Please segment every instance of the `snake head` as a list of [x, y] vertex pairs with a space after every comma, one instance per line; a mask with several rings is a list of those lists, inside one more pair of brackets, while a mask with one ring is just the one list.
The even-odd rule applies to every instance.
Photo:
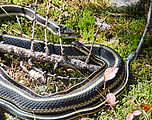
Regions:
[[76, 39], [78, 35], [78, 33], [71, 29], [67, 27], [63, 26], [61, 26], [61, 32], [62, 38], [67, 39]]

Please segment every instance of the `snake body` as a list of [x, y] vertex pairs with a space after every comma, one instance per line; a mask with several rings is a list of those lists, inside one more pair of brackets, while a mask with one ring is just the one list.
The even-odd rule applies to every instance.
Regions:
[[[132, 53], [127, 59], [125, 64], [120, 56], [117, 52], [110, 48], [106, 46], [99, 44], [95, 44], [93, 48], [91, 60], [95, 63], [101, 66], [98, 70], [94, 72], [87, 78], [83, 81], [79, 83], [67, 90], [62, 92], [56, 93], [50, 96], [42, 96], [38, 95], [27, 88], [14, 81], [13, 79], [6, 74], [2, 67], [0, 67], [0, 106], [11, 112], [12, 114], [16, 115], [21, 118], [41, 120], [49, 120], [68, 119], [72, 119], [78, 116], [85, 114], [94, 112], [102, 108], [106, 102], [105, 97], [108, 92], [114, 93], [116, 95], [122, 92], [128, 81], [129, 75], [129, 65], [132, 60], [135, 56], [135, 53]], [[0, 17], [7, 16], [17, 15], [24, 16], [30, 19], [34, 18], [34, 11], [30, 8], [24, 6], [12, 5], [0, 5]], [[85, 57], [89, 54], [89, 50], [92, 44], [82, 44], [78, 42], [74, 42], [74, 45], [66, 44], [63, 45], [64, 51], [67, 57], [74, 57], [72, 58], [81, 57]], [[1, 33], [0, 36], [0, 41], [4, 44], [8, 44], [27, 49], [30, 49], [31, 42], [29, 38], [20, 37]], [[104, 71], [110, 67], [118, 67], [119, 69], [116, 75], [113, 79], [106, 82], [106, 89], [104, 89]], [[49, 43], [48, 46], [51, 54], [56, 54], [60, 55], [61, 51], [60, 48], [60, 44]], [[45, 43], [40, 40], [34, 40], [34, 50], [44, 52]], [[64, 38], [65, 37], [70, 36], [70, 38], [76, 35], [74, 31], [66, 27], [60, 27]], [[58, 25], [50, 20], [48, 27], [56, 36], [58, 33]], [[36, 14], [36, 19], [39, 24], [45, 25], [45, 19], [38, 14]]]

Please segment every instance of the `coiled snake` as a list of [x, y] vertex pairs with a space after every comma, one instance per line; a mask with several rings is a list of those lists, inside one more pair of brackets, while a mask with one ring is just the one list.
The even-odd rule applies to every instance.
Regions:
[[[87, 78], [83, 81], [74, 86], [66, 91], [60, 92], [50, 96], [41, 96], [33, 92], [29, 89], [23, 86], [16, 82], [10, 77], [6, 74], [2, 67], [0, 67], [0, 106], [4, 108], [13, 114], [21, 118], [41, 120], [49, 120], [68, 119], [72, 119], [80, 115], [97, 111], [103, 107], [106, 101], [103, 97], [109, 92], [113, 93], [116, 95], [122, 92], [128, 81], [129, 75], [129, 66], [131, 61], [132, 61], [136, 54], [132, 53], [127, 59], [125, 64], [120, 56], [117, 52], [110, 48], [106, 46], [99, 44], [95, 44], [93, 48], [93, 54], [91, 60], [95, 63], [101, 66], [98, 70], [94, 72]], [[24, 16], [32, 20], [34, 16], [34, 11], [30, 8], [24, 6], [14, 5], [0, 5], [0, 17], [7, 16], [12, 16], [16, 15], [20, 16]], [[87, 56], [89, 52], [91, 45], [89, 44], [82, 44], [78, 42], [74, 42], [74, 45], [66, 44], [63, 45], [64, 50], [65, 54], [69, 57], [78, 57]], [[20, 37], [1, 33], [0, 36], [0, 42], [3, 42], [3, 44], [9, 44], [23, 48], [30, 49], [31, 42], [29, 38]], [[109, 67], [117, 67], [119, 68], [118, 72], [114, 78], [106, 83], [106, 89], [104, 89], [104, 70]], [[61, 30], [62, 36], [66, 38], [67, 37], [72, 38], [76, 35], [74, 31], [66, 27], [61, 26]], [[55, 54], [60, 54], [60, 44], [55, 44], [49, 43], [48, 46], [50, 53]], [[35, 40], [34, 47], [34, 51], [44, 51], [45, 46], [43, 42], [39, 40]], [[48, 29], [52, 31], [56, 35], [58, 35], [58, 25], [50, 20], [48, 23]], [[38, 23], [44, 26], [45, 24], [45, 19], [37, 13], [36, 15], [36, 19]]]

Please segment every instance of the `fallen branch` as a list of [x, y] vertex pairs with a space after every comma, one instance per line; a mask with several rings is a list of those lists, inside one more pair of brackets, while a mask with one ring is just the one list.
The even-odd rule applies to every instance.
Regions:
[[49, 4], [47, 10], [46, 17], [45, 30], [45, 50], [46, 54], [50, 55], [49, 54], [48, 42], [47, 35], [47, 29], [49, 16], [49, 11], [51, 7], [52, 0], [49, 0]]
[[95, 35], [94, 33], [94, 38], [89, 52], [88, 56], [85, 62], [88, 63], [90, 59], [92, 52], [93, 46], [97, 36], [97, 34], [99, 30], [103, 24], [103, 23], [106, 19], [108, 15], [101, 21], [101, 23], [97, 28]]
[[59, 30], [59, 35], [60, 43], [61, 51], [61, 55], [64, 56], [64, 49], [62, 43], [61, 29], [61, 21], [62, 15], [64, 11], [65, 4], [64, 4], [62, 9], [61, 7], [61, 12], [59, 16], [59, 21], [58, 22], [59, 28], [58, 32]]
[[36, 13], [37, 15], [36, 10], [37, 4], [37, 0], [36, 0], [34, 6], [34, 17], [32, 21], [33, 25], [32, 35], [31, 42], [31, 51], [34, 51], [34, 38], [35, 34], [36, 30], [35, 32], [36, 19]]
[[84, 62], [80, 60], [74, 59], [67, 59], [65, 60], [63, 56], [53, 54], [49, 55], [45, 54], [47, 53], [39, 52], [33, 52], [30, 50], [24, 48], [16, 47], [17, 46], [2, 44], [1, 42], [0, 47], [0, 51], [6, 53], [12, 54], [18, 56], [26, 58], [32, 58], [32, 60], [39, 60], [44, 62], [53, 63], [57, 63], [57, 61], [60, 65], [65, 66], [67, 66], [81, 70], [87, 70], [91, 72], [92, 72], [98, 69], [100, 66], [93, 65], [91, 64], [87, 64]]

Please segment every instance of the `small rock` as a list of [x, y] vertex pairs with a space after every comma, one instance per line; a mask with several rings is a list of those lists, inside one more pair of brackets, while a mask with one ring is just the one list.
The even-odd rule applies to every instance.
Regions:
[[107, 5], [109, 8], [110, 6], [114, 9], [117, 8], [117, 10], [121, 12], [126, 10], [130, 8], [134, 8], [138, 6], [139, 6], [140, 2], [140, 0], [104, 0], [104, 1]]

